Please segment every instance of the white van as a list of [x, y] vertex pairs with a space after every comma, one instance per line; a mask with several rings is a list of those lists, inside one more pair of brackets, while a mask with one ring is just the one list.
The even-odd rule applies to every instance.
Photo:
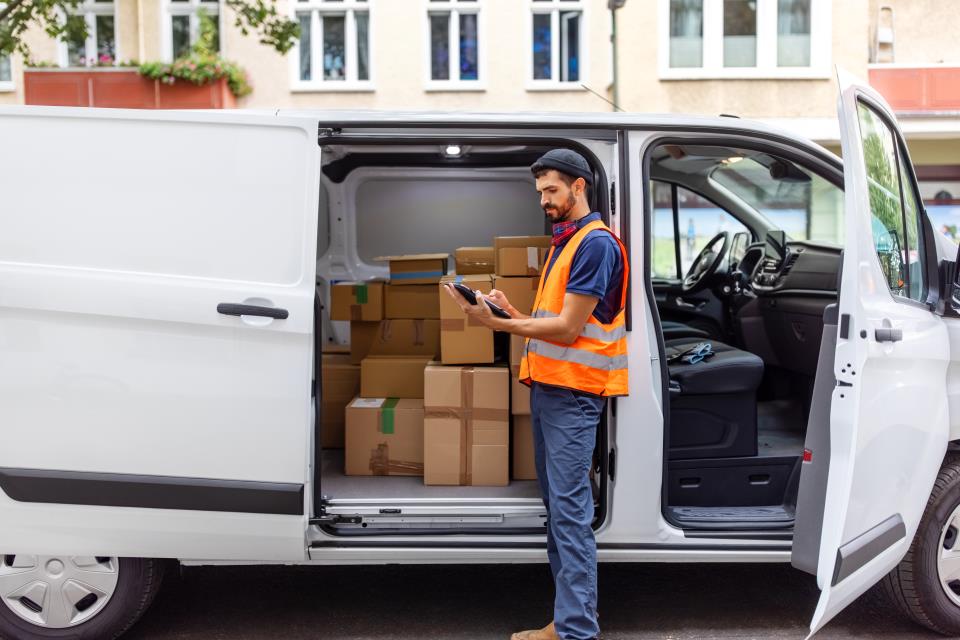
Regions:
[[[150, 603], [166, 566], [225, 564], [525, 563], [545, 561], [544, 510], [534, 481], [514, 481], [507, 487], [427, 487], [415, 478], [346, 477], [341, 452], [321, 449], [320, 352], [349, 334], [324, 311], [331, 282], [386, 275], [375, 255], [436, 251], [546, 230], [528, 167], [545, 149], [566, 146], [588, 157], [596, 176], [592, 203], [628, 247], [633, 267], [629, 301], [630, 396], [613, 400], [599, 430], [593, 475], [599, 559], [620, 562], [787, 562], [816, 576], [823, 593], [810, 625], [814, 632], [879, 580], [900, 608], [917, 622], [945, 634], [960, 632], [960, 369], [960, 322], [952, 300], [957, 248], [934, 230], [923, 209], [906, 147], [890, 109], [877, 93], [844, 79], [839, 103], [844, 161], [808, 141], [740, 119], [613, 114], [494, 115], [331, 112], [155, 112], [16, 107], [0, 109], [0, 618], [0, 636], [14, 638], [107, 638], [127, 630]], [[693, 365], [673, 357], [700, 341], [711, 341], [717, 356]], [[708, 243], [690, 227], [718, 231]]]

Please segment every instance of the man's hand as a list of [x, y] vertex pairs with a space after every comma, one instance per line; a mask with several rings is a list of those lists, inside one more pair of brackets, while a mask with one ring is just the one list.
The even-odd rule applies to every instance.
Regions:
[[504, 293], [501, 291], [493, 288], [486, 297], [491, 302], [495, 304], [508, 313], [512, 318], [521, 318], [526, 316], [517, 311], [511, 304]]
[[474, 291], [478, 304], [474, 305], [467, 301], [452, 284], [446, 283], [445, 288], [448, 294], [460, 307], [464, 314], [475, 318], [486, 326], [491, 326], [496, 319], [489, 306], [487, 306], [485, 296], [478, 291]]

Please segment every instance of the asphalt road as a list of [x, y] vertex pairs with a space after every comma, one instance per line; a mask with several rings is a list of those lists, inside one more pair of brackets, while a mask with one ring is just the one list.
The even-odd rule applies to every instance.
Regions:
[[[170, 575], [152, 608], [126, 638], [133, 640], [376, 639], [420, 639], [433, 638], [506, 640], [512, 631], [544, 625], [552, 610], [552, 586], [547, 565], [485, 566], [288, 567], [185, 568], [181, 577]], [[650, 638], [803, 638], [819, 593], [813, 578], [784, 565], [617, 565], [600, 565], [600, 609], [602, 637], [607, 640]], [[903, 619], [887, 605], [879, 594], [869, 591], [834, 620], [817, 638], [941, 638]]]

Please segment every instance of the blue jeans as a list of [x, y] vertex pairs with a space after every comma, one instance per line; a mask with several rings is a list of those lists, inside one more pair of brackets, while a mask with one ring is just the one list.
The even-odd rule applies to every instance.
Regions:
[[591, 526], [594, 516], [594, 506], [589, 476], [599, 420], [605, 405], [604, 398], [534, 382], [531, 391], [531, 409], [535, 459], [539, 484], [548, 515], [547, 550], [556, 589], [554, 619], [557, 632], [563, 640], [590, 640], [598, 636], [597, 607], [597, 559], [595, 538]]

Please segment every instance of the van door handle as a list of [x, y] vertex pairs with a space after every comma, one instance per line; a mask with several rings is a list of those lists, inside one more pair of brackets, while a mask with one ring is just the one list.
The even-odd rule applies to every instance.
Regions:
[[875, 338], [877, 342], [896, 342], [902, 340], [902, 330], [888, 327], [875, 329]]
[[220, 303], [217, 307], [218, 313], [233, 316], [257, 316], [283, 320], [288, 318], [289, 314], [287, 310], [282, 308], [270, 307], [255, 305], [231, 303]]

